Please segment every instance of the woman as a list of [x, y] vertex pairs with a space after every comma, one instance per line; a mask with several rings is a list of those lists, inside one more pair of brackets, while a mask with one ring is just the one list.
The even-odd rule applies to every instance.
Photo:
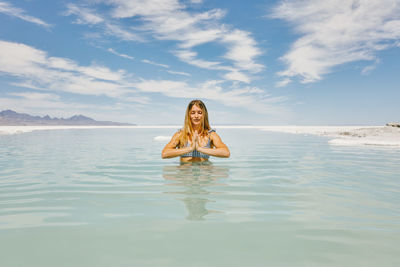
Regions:
[[162, 152], [162, 158], [171, 158], [179, 156], [181, 157], [181, 162], [199, 162], [208, 161], [209, 156], [224, 157], [230, 157], [230, 152], [228, 148], [222, 141], [216, 132], [210, 128], [208, 117], [208, 113], [205, 104], [200, 100], [192, 100], [189, 104], [186, 110], [184, 126], [182, 129], [175, 133], [171, 140], [164, 148]]

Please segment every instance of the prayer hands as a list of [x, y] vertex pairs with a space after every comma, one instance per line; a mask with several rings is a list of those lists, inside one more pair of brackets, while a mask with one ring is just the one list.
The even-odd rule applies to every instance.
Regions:
[[197, 150], [199, 146], [198, 141], [199, 143], [199, 136], [197, 131], [194, 132], [192, 143], [191, 146], [192, 151], [195, 150]]

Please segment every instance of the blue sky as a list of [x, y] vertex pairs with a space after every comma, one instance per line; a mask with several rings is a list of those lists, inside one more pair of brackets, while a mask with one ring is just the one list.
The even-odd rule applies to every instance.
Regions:
[[208, 106], [211, 124], [294, 125], [381, 125], [387, 122], [400, 120], [400, 0], [328, 0], [275, 1], [261, 0], [248, 1], [208, 0], [98, 0], [76, 1], [22, 0], [0, 1], [0, 110], [10, 109], [35, 115], [47, 115], [61, 117], [83, 114], [98, 120], [109, 120], [142, 124], [182, 124], [186, 106], [191, 99], [201, 98]]

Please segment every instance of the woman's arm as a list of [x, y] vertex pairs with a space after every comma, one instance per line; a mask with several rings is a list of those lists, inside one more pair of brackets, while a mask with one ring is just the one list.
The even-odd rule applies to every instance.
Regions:
[[213, 156], [226, 158], [230, 157], [230, 152], [228, 148], [222, 141], [218, 134], [214, 132], [210, 133], [210, 138], [215, 148], [207, 148], [201, 147], [196, 143], [196, 148], [199, 152]]
[[188, 147], [185, 147], [176, 149], [179, 143], [179, 140], [180, 132], [178, 132], [174, 134], [169, 143], [166, 145], [162, 151], [161, 156], [163, 159], [167, 158], [171, 158], [183, 155], [192, 151], [195, 149], [195, 145], [193, 142], [192, 146]]

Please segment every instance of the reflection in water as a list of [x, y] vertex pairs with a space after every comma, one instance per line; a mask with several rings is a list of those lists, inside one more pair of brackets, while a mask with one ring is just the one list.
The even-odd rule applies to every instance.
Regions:
[[187, 220], [204, 220], [204, 216], [210, 213], [221, 213], [221, 211], [210, 210], [206, 208], [206, 203], [215, 201], [209, 199], [205, 196], [213, 194], [217, 194], [220, 192], [213, 191], [209, 191], [209, 187], [214, 186], [225, 186], [226, 184], [220, 182], [220, 178], [229, 178], [229, 168], [224, 166], [216, 166], [209, 162], [204, 163], [184, 163], [174, 166], [164, 166], [163, 171], [163, 176], [165, 180], [175, 181], [175, 183], [168, 183], [169, 186], [182, 186], [186, 189], [184, 191], [170, 192], [167, 193], [180, 194], [186, 196], [182, 199], [188, 211]]

